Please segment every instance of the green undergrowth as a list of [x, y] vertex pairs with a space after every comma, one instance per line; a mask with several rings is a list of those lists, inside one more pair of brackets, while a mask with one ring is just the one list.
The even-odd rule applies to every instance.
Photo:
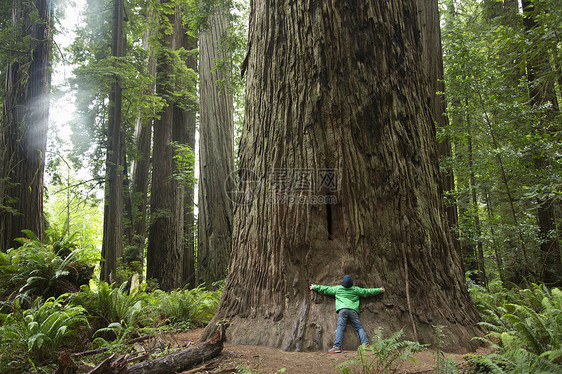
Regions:
[[484, 338], [474, 338], [485, 342], [494, 348], [494, 353], [486, 355], [474, 355], [469, 358], [469, 362], [475, 373], [562, 373], [562, 291], [558, 288], [549, 288], [543, 285], [531, 284], [528, 288], [522, 289], [516, 288], [506, 289], [496, 282], [491, 285], [491, 292], [479, 286], [472, 286], [471, 294], [482, 316], [481, 324], [488, 332]]
[[77, 352], [102, 348], [104, 357], [114, 352], [126, 352], [130, 347], [126, 344], [128, 340], [144, 335], [155, 334], [162, 330], [183, 330], [204, 325], [209, 322], [218, 304], [223, 287], [218, 284], [210, 291], [201, 286], [193, 289], [187, 288], [166, 292], [160, 290], [148, 291], [145, 283], [131, 290], [126, 282], [120, 285], [81, 279], [80, 270], [92, 267], [92, 258], [81, 249], [72, 245], [72, 240], [53, 244], [42, 243], [35, 238], [24, 239], [22, 247], [0, 254], [0, 373], [22, 373], [32, 371], [43, 373], [53, 372], [61, 351]]
[[99, 262], [99, 256], [93, 254], [91, 249], [79, 246], [76, 235], [44, 243], [37, 239], [31, 231], [25, 231], [27, 237], [18, 239], [21, 244], [19, 248], [9, 250], [5, 253], [0, 253], [0, 300], [7, 301], [12, 301], [17, 299], [22, 307], [28, 308], [36, 297], [57, 297], [66, 293], [78, 291], [81, 285], [87, 284], [93, 275], [94, 265]]
[[407, 360], [415, 362], [413, 355], [424, 348], [417, 342], [403, 340], [404, 334], [402, 330], [396, 332], [384, 339], [382, 328], [375, 329], [370, 346], [360, 345], [356, 352], [356, 358], [337, 365], [336, 368], [340, 373], [345, 374], [359, 373], [364, 374], [379, 374], [396, 373], [403, 362]]

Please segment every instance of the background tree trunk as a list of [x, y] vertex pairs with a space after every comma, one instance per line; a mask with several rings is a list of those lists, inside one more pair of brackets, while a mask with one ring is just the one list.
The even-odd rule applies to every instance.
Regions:
[[[116, 279], [118, 263], [123, 256], [123, 219], [124, 199], [123, 176], [125, 155], [121, 129], [122, 115], [122, 98], [121, 77], [116, 73], [112, 85], [109, 98], [108, 134], [106, 172], [103, 236], [102, 247], [102, 258], [100, 279], [109, 283]], [[125, 55], [124, 31], [124, 7], [123, 0], [113, 0], [112, 55], [118, 59]]]
[[[161, 289], [168, 290], [183, 287], [183, 188], [178, 180], [173, 176], [175, 169], [172, 144], [174, 133], [174, 100], [173, 95], [175, 87], [173, 59], [172, 52], [177, 46], [177, 32], [167, 33], [163, 31], [166, 25], [162, 24], [160, 47], [157, 56], [157, 70], [156, 93], [165, 99], [166, 103], [154, 125], [152, 185], [150, 203], [151, 215], [149, 230], [147, 254], [147, 279], [154, 279], [158, 281]], [[176, 13], [172, 12], [165, 15], [166, 22], [177, 31], [176, 22], [181, 22]], [[162, 0], [165, 10], [171, 1]]]
[[[189, 171], [193, 180], [189, 181], [185, 187], [184, 204], [184, 249], [183, 272], [183, 284], [193, 288], [197, 285], [197, 281], [195, 267], [195, 243], [196, 225], [194, 212], [195, 204], [195, 191], [194, 170]], [[182, 110], [181, 115], [183, 123], [184, 133], [182, 137], [182, 142], [186, 144], [193, 150], [195, 150], [196, 116], [197, 108], [197, 103], [193, 101], [188, 103], [189, 107]], [[181, 40], [181, 45], [187, 50], [192, 50], [197, 48], [197, 39], [189, 36], [187, 27], [184, 27]], [[197, 71], [197, 60], [196, 56], [191, 56], [187, 58], [186, 64], [187, 68]]]
[[[222, 10], [218, 8], [209, 18], [208, 28], [201, 33], [199, 41], [200, 45], [199, 63], [200, 79], [200, 121], [199, 158], [200, 170], [198, 197], [198, 277], [199, 283], [206, 283], [208, 287], [214, 282], [226, 278], [232, 245], [233, 205], [226, 191], [233, 191], [234, 151], [233, 98], [229, 91], [230, 73], [224, 67], [224, 61], [229, 58], [221, 49], [220, 42], [227, 34], [227, 23]], [[223, 66], [216, 65], [223, 61]]]
[[470, 116], [467, 112], [467, 127], [468, 153], [469, 181], [469, 185], [471, 196], [471, 202], [472, 210], [471, 214], [473, 221], [472, 223], [473, 227], [473, 232], [471, 236], [471, 241], [476, 241], [476, 260], [478, 272], [477, 278], [479, 284], [487, 288], [487, 281], [483, 247], [482, 238], [481, 240], [482, 233], [479, 214], [479, 208], [477, 196], [477, 191], [476, 174], [474, 168], [474, 162], [473, 143]]
[[[50, 64], [50, 48], [51, 4], [50, 0], [35, 0], [27, 2], [19, 0], [14, 0], [12, 7], [12, 19], [16, 28], [14, 31], [20, 38], [21, 51], [12, 52], [11, 60], [6, 69], [6, 78], [3, 102], [3, 117], [0, 127], [0, 250], [3, 251], [19, 245], [13, 239], [24, 236], [22, 230], [31, 230], [41, 241], [43, 237], [43, 188], [49, 107]], [[32, 20], [31, 14], [36, 14], [37, 18]]]
[[[146, 236], [148, 197], [148, 190], [150, 175], [153, 119], [137, 118], [135, 129], [135, 142], [137, 157], [132, 164], [133, 172], [131, 189], [132, 209], [131, 227], [133, 234], [133, 240], [129, 244], [134, 253], [128, 253], [129, 262], [132, 263], [136, 261], [140, 265], [140, 269], [134, 269], [142, 274], [144, 255], [144, 251]], [[147, 30], [143, 35], [143, 45], [150, 53], [148, 60], [148, 73], [156, 78], [156, 60], [154, 55], [154, 51], [148, 40], [152, 35], [151, 31]], [[153, 95], [155, 87], [153, 85], [147, 94]], [[146, 17], [153, 20], [153, 15], [151, 14]]]
[[[435, 124], [439, 128], [444, 128], [448, 126], [448, 117], [445, 115], [446, 111], [446, 101], [442, 93], [445, 93], [443, 58], [441, 39], [440, 18], [438, 4], [438, 0], [422, 0], [417, 2], [419, 10], [419, 21], [422, 32], [421, 32], [423, 48], [422, 57], [424, 69], [428, 79], [428, 92], [431, 103]], [[442, 173], [442, 187], [445, 192], [453, 192], [455, 188], [453, 169], [450, 167]], [[449, 226], [455, 228], [458, 224], [457, 203], [450, 203], [446, 208]], [[452, 145], [448, 137], [439, 143], [438, 148], [438, 154], [442, 157], [452, 157]], [[457, 235], [453, 235], [453, 243], [457, 251], [460, 251], [460, 244]]]
[[[384, 2], [272, 2], [257, 0], [252, 3], [249, 37], [245, 122], [240, 147], [240, 188], [252, 198], [237, 206], [230, 271], [221, 302], [213, 321], [230, 318], [229, 338], [232, 342], [268, 345], [290, 350], [324, 349], [332, 344], [336, 325], [333, 299], [308, 291], [308, 284], [339, 284], [344, 273], [352, 275], [357, 285], [370, 287], [385, 286], [388, 292], [383, 297], [364, 300], [360, 309], [361, 319], [368, 333], [380, 325], [389, 333], [404, 328], [411, 339], [413, 330], [409, 316], [410, 308], [421, 342], [433, 341], [433, 325], [444, 325], [449, 333], [446, 350], [472, 348], [471, 337], [478, 334], [478, 315], [467, 292], [459, 253], [453, 249], [440, 187], [434, 122], [421, 60], [421, 44], [416, 1]], [[351, 328], [344, 337], [344, 347], [355, 348], [359, 342]], [[410, 306], [406, 299], [405, 260], [409, 270]], [[260, 183], [262, 187], [248, 191]]]
[[[555, 233], [556, 229], [555, 199], [551, 197], [540, 197], [537, 202], [537, 220], [539, 228], [539, 236], [541, 241], [540, 281], [553, 286], [562, 286], [562, 265], [558, 237]], [[549, 132], [548, 127], [552, 133], [560, 129], [559, 125], [553, 125], [549, 122], [555, 117], [554, 112], [559, 111], [553, 81], [545, 77], [551, 69], [548, 55], [534, 52], [527, 62], [527, 76], [529, 87], [530, 105], [537, 110], [542, 107], [546, 108], [539, 121], [540, 125], [534, 128], [538, 133]], [[537, 25], [534, 2], [528, 0], [522, 0], [524, 15], [524, 25], [530, 41], [533, 37], [531, 33], [536, 32]], [[543, 149], [536, 149], [534, 159], [534, 165], [539, 173], [547, 167], [548, 162], [542, 154]]]

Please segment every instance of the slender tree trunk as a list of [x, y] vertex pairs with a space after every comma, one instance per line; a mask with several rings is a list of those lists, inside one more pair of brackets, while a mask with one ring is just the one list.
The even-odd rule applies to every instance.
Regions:
[[[195, 181], [194, 170], [190, 170], [191, 177], [185, 187], [184, 204], [185, 209], [184, 224], [184, 250], [183, 273], [183, 284], [190, 288], [195, 288], [197, 281], [195, 269], [195, 238], [196, 230], [194, 210], [195, 206]], [[182, 109], [181, 114], [185, 134], [182, 135], [182, 142], [187, 145], [193, 150], [195, 150], [196, 121], [197, 103], [193, 101], [189, 103], [187, 108]], [[197, 48], [197, 40], [189, 35], [186, 26], [182, 34], [181, 45], [187, 50], [192, 50]], [[197, 60], [196, 56], [189, 56], [186, 62], [187, 68], [197, 71]]]
[[487, 211], [488, 215], [488, 219], [490, 223], [490, 235], [492, 239], [492, 244], [494, 249], [494, 253], [499, 276], [502, 283], [502, 285], [505, 281], [505, 274], [504, 270], [502, 254], [500, 249], [502, 244], [497, 243], [497, 238], [494, 227], [495, 227], [495, 220], [493, 212], [492, 204], [488, 192], [486, 192], [485, 195]]
[[[157, 56], [157, 70], [156, 93], [166, 100], [166, 104], [154, 126], [152, 187], [150, 202], [151, 216], [149, 230], [147, 254], [147, 279], [156, 279], [163, 290], [169, 290], [182, 287], [183, 273], [183, 189], [177, 179], [173, 176], [175, 169], [173, 157], [174, 153], [172, 148], [174, 121], [174, 103], [173, 94], [175, 90], [174, 70], [172, 52], [175, 48], [177, 39], [177, 32], [168, 33], [163, 31], [167, 25], [162, 25], [160, 42], [161, 46]], [[173, 28], [176, 24], [176, 13], [165, 14], [166, 21]], [[172, 3], [168, 0], [162, 0], [161, 4], [166, 8]]]
[[[478, 315], [467, 292], [459, 254], [452, 247], [442, 194], [438, 184], [439, 176], [434, 120], [427, 99], [427, 82], [423, 75], [416, 1], [384, 2], [303, 2], [254, 0], [252, 5], [250, 22], [245, 119], [240, 148], [240, 194], [248, 197], [237, 206], [233, 243], [233, 255], [223, 297], [211, 325], [224, 317], [230, 320], [229, 337], [233, 343], [248, 343], [274, 346], [289, 350], [322, 349], [332, 345], [336, 323], [333, 299], [308, 291], [308, 284], [339, 284], [344, 273], [352, 275], [359, 286], [386, 286], [384, 297], [361, 301], [360, 315], [367, 332], [381, 325], [388, 333], [404, 327], [410, 339], [413, 335], [410, 312], [421, 342], [432, 342], [434, 324], [445, 325], [449, 333], [447, 349], [472, 348], [471, 337], [478, 334]], [[348, 330], [343, 346], [356, 348], [357, 338]], [[404, 271], [404, 260], [408, 268], [408, 285]], [[410, 304], [405, 289], [409, 288]]]
[[[104, 217], [101, 270], [100, 279], [107, 282], [116, 280], [118, 265], [123, 256], [123, 220], [124, 198], [123, 189], [124, 153], [124, 147], [121, 130], [122, 114], [122, 96], [121, 77], [116, 73], [111, 88], [109, 100], [108, 135], [104, 213]], [[123, 0], [113, 0], [112, 55], [119, 59], [125, 55], [124, 35], [124, 5]]]
[[[519, 241], [519, 246], [521, 250], [522, 263], [526, 264], [524, 268], [534, 276], [536, 273], [535, 267], [531, 265], [527, 251], [527, 246], [522, 233], [522, 227], [520, 226], [515, 207], [515, 199], [513, 195], [504, 165], [504, 162], [499, 151], [500, 149], [491, 120], [490, 118], [481, 92], [478, 92], [478, 98], [481, 108], [484, 120], [488, 128], [493, 148], [496, 154], [496, 159], [501, 176], [501, 180], [504, 186], [507, 199], [508, 199], [511, 216], [512, 216], [513, 224], [518, 233]], [[529, 274], [520, 274], [526, 277]]]
[[[537, 218], [541, 243], [540, 276], [542, 282], [552, 285], [562, 285], [562, 265], [558, 238], [556, 234], [555, 215], [555, 202], [553, 197], [540, 197], [537, 202]], [[541, 116], [540, 125], [536, 130], [539, 134], [547, 133], [555, 113], [558, 109], [553, 81], [543, 78], [551, 68], [548, 55], [538, 54], [527, 61], [527, 77], [529, 84], [530, 105], [540, 111], [540, 107], [546, 107], [544, 115]], [[523, 0], [524, 21], [525, 31], [530, 34], [538, 27], [533, 1]], [[535, 159], [535, 167], [539, 172], [547, 168], [548, 162], [542, 154], [542, 150], [538, 150]], [[559, 131], [559, 126], [555, 126]]]
[[[474, 235], [476, 238], [477, 249], [476, 256], [476, 260], [478, 271], [478, 280], [481, 285], [487, 287], [487, 282], [484, 258], [483, 249], [483, 245], [481, 239], [481, 228], [478, 207], [478, 203], [476, 187], [476, 179], [473, 158], [473, 145], [470, 116], [467, 112], [467, 126], [468, 148], [469, 183], [471, 194], [471, 198], [472, 214], [474, 226]], [[468, 108], [468, 98], [466, 104]]]
[[[12, 19], [21, 50], [11, 52], [10, 61], [5, 71], [6, 78], [3, 102], [3, 117], [0, 124], [0, 248], [1, 252], [19, 245], [14, 239], [23, 236], [22, 229], [31, 230], [41, 241], [43, 237], [43, 196], [45, 157], [49, 109], [50, 63], [50, 48], [51, 4], [50, 0], [34, 0], [30, 1], [14, 0], [12, 7]], [[37, 18], [32, 18], [30, 14], [36, 14]]]
[[[183, 262], [181, 266], [181, 283], [182, 287], [189, 284], [190, 289], [195, 286], [195, 261], [194, 232], [193, 228], [194, 222], [194, 169], [178, 169], [179, 165], [175, 164], [176, 173], [183, 176], [178, 186], [178, 207], [177, 212], [182, 236], [181, 247]], [[173, 141], [182, 146], [188, 146], [193, 151], [195, 147], [196, 115], [196, 101], [185, 98], [180, 102], [175, 102], [173, 106], [173, 129], [172, 133]], [[182, 21], [180, 8], [177, 7], [176, 14], [174, 49], [184, 48], [189, 51], [196, 47], [195, 39], [188, 35], [188, 27]], [[195, 56], [189, 56], [185, 62], [187, 68], [196, 70], [197, 62]], [[177, 82], [178, 90], [187, 88]]]
[[216, 9], [214, 14], [210, 16], [208, 29], [202, 32], [200, 36], [200, 122], [199, 159], [200, 167], [198, 215], [198, 278], [200, 283], [206, 283], [209, 287], [214, 282], [226, 278], [232, 245], [233, 204], [226, 192], [233, 190], [234, 152], [233, 98], [229, 92], [230, 72], [221, 67], [217, 66], [217, 62], [223, 62], [230, 58], [221, 50], [220, 42], [227, 34], [227, 23], [222, 9]]
[[[148, 119], [138, 118], [136, 122], [135, 131], [135, 144], [138, 158], [133, 161], [132, 165], [133, 173], [131, 190], [132, 208], [131, 227], [132, 225], [133, 238], [129, 245], [136, 253], [129, 253], [129, 263], [136, 263], [141, 266], [137, 271], [142, 275], [144, 257], [143, 255], [146, 237], [146, 228], [148, 197], [148, 189], [150, 176], [153, 118]], [[149, 75], [156, 77], [156, 61], [153, 50], [148, 41], [152, 33], [148, 29], [143, 35], [143, 46], [147, 49], [151, 51], [147, 62]], [[153, 85], [147, 93], [153, 95], [155, 88]], [[152, 19], [152, 14], [146, 17]]]
[[[451, 212], [451, 207], [448, 208], [448, 216], [451, 227], [457, 227], [456, 236], [463, 260], [463, 267], [465, 271], [469, 271], [472, 280], [477, 281], [472, 271], [478, 271], [475, 246], [470, 242], [470, 238], [462, 238], [470, 234], [462, 230], [467, 225], [458, 225], [458, 217], [467, 217], [466, 207], [470, 205], [468, 198], [463, 194], [459, 194], [455, 206], [458, 210], [457, 221], [451, 218], [457, 211]], [[445, 28], [450, 31], [455, 29], [455, 19], [457, 15], [455, 6], [455, 2], [451, 0], [446, 1], [447, 8], [445, 16]], [[464, 120], [462, 111], [458, 111], [453, 110], [450, 120], [455, 126], [461, 126]], [[453, 144], [456, 156], [461, 161], [465, 154], [464, 145], [458, 141]], [[456, 186], [462, 187], [468, 185], [468, 181], [464, 179], [462, 172], [456, 175], [457, 180]], [[451, 108], [462, 108], [460, 97], [455, 97], [452, 102]], [[440, 148], [440, 154], [443, 154], [443, 145]]]

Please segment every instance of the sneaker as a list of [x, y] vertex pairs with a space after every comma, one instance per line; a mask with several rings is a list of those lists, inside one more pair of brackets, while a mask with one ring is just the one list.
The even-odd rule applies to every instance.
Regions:
[[341, 351], [340, 347], [332, 347], [329, 351], [328, 349], [328, 353], [341, 353]]

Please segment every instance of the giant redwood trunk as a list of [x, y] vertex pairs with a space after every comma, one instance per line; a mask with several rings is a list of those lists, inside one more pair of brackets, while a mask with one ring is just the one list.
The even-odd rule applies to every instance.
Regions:
[[224, 63], [227, 57], [221, 44], [227, 34], [227, 22], [222, 10], [218, 9], [209, 17], [208, 28], [202, 32], [199, 39], [200, 105], [199, 152], [200, 158], [199, 163], [200, 171], [198, 195], [198, 242], [197, 257], [199, 282], [209, 284], [226, 278], [232, 243], [233, 205], [227, 193], [233, 189], [232, 176], [234, 169], [233, 98], [229, 91], [229, 73], [220, 63]]
[[[360, 317], [368, 334], [380, 325], [389, 333], [404, 328], [409, 338], [414, 338], [414, 327], [421, 342], [432, 342], [433, 324], [446, 326], [448, 349], [471, 349], [470, 339], [479, 332], [475, 324], [479, 317], [467, 292], [459, 254], [452, 247], [439, 180], [437, 145], [431, 108], [427, 101], [427, 84], [421, 63], [421, 41], [415, 0], [376, 2], [337, 1], [307, 2], [253, 0], [250, 19], [245, 122], [240, 147], [240, 195], [245, 197], [237, 205], [233, 244], [233, 256], [223, 296], [211, 325], [221, 319], [228, 319], [231, 325], [228, 336], [231, 342], [266, 345], [292, 350], [326, 349], [333, 343], [336, 321], [333, 299], [308, 291], [308, 284], [338, 284], [344, 274], [350, 274], [358, 285], [370, 287], [386, 286], [385, 295], [361, 301]], [[344, 338], [344, 348], [357, 348], [358, 340], [350, 327]]]
[[38, 0], [28, 1], [14, 0], [12, 6], [12, 19], [16, 44], [8, 47], [9, 61], [4, 73], [6, 78], [2, 109], [3, 113], [0, 125], [0, 250], [4, 251], [18, 244], [13, 239], [24, 236], [22, 229], [32, 230], [41, 240], [43, 233], [43, 188], [49, 105], [48, 97], [50, 80], [49, 64], [50, 58], [50, 24], [51, 6], [50, 0]]

